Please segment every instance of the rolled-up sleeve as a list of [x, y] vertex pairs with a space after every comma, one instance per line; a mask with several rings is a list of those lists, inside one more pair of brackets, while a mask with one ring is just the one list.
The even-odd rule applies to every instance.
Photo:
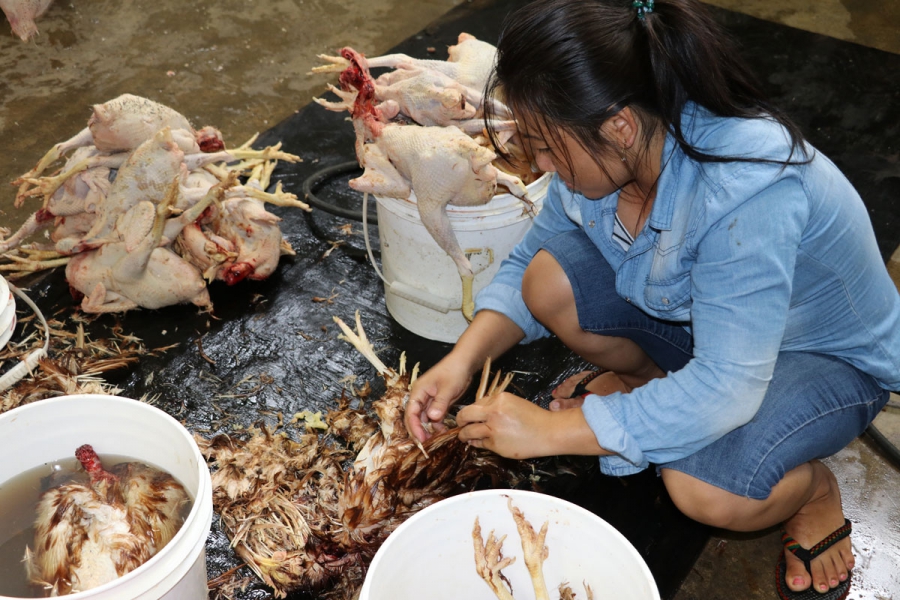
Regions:
[[[600, 445], [617, 455], [601, 459], [601, 467], [606, 473], [620, 475], [636, 472], [652, 463], [661, 464], [688, 456], [753, 418], [762, 403], [781, 345], [790, 304], [797, 252], [808, 216], [808, 205], [801, 182], [789, 177], [754, 192], [748, 199], [736, 201], [724, 184], [719, 196], [713, 195], [705, 201], [705, 234], [690, 248], [696, 259], [691, 268], [691, 325], [694, 338], [694, 357], [684, 368], [626, 394], [617, 393], [609, 396], [588, 396], [582, 410]], [[735, 181], [729, 182], [737, 193], [750, 186]]]

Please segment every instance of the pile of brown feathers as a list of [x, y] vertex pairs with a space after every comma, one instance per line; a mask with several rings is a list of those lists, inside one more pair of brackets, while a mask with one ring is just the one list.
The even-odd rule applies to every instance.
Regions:
[[[286, 431], [274, 432], [259, 424], [240, 437], [221, 434], [209, 439], [195, 436], [213, 471], [214, 507], [237, 555], [281, 598], [296, 590], [318, 591], [322, 598], [352, 599], [361, 587], [369, 562], [388, 535], [413, 514], [444, 498], [475, 489], [482, 482], [501, 488], [522, 480], [519, 464], [459, 441], [454, 421], [447, 418], [448, 430], [420, 443], [410, 438], [403, 423], [403, 411], [416, 370], [407, 375], [404, 356], [397, 371], [387, 367], [376, 357], [356, 315], [357, 333], [352, 332], [340, 319], [334, 318], [349, 341], [370, 360], [386, 383], [385, 394], [367, 407], [353, 408], [345, 393], [338, 401], [338, 407], [326, 414], [327, 432], [302, 434], [291, 440]], [[229, 587], [229, 582], [218, 579], [215, 587]]]

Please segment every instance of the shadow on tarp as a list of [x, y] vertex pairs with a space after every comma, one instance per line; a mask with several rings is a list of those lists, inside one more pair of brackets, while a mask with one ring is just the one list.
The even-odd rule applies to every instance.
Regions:
[[[94, 337], [107, 337], [114, 324], [143, 339], [149, 348], [178, 344], [159, 357], [145, 357], [135, 368], [107, 376], [130, 397], [148, 396], [192, 430], [208, 436], [260, 421], [275, 424], [278, 412], [288, 417], [302, 410], [327, 410], [334, 407], [349, 374], [378, 383], [373, 369], [348, 343], [338, 340], [333, 315], [351, 323], [356, 310], [383, 362], [394, 367], [405, 350], [410, 365], [419, 362], [426, 370], [450, 350], [449, 345], [424, 339], [401, 328], [386, 312], [382, 284], [365, 258], [360, 225], [317, 210], [310, 215], [296, 209], [273, 208], [283, 219], [282, 232], [298, 254], [283, 258], [279, 269], [267, 280], [228, 287], [218, 282], [209, 286], [216, 311], [208, 315], [186, 306], [100, 317], [87, 327]], [[715, 8], [715, 13], [737, 37], [775, 100], [795, 118], [814, 145], [835, 161], [857, 187], [869, 208], [884, 259], [899, 245], [900, 171], [895, 141], [900, 138], [900, 57]], [[585, 506], [618, 528], [637, 548], [655, 576], [663, 598], [672, 598], [708, 539], [708, 530], [677, 512], [652, 470], [629, 478], [601, 477], [593, 459], [568, 461], [584, 471], [578, 476], [541, 474], [534, 487]], [[305, 162], [279, 166], [274, 178], [299, 195], [303, 181], [320, 169], [354, 159], [352, 126], [341, 115], [310, 104], [260, 137], [259, 145], [284, 141], [284, 150], [300, 155]], [[420, 33], [392, 49], [418, 57], [443, 59], [461, 31], [495, 42], [504, 16], [523, 2], [481, 0], [462, 4]], [[494, 365], [504, 371], [515, 370], [517, 391], [546, 405], [548, 391], [567, 375], [582, 369], [583, 363], [552, 338], [514, 349]], [[31, 283], [32, 296], [49, 315], [73, 307], [61, 269]], [[240, 564], [229, 548], [227, 539], [215, 522], [207, 546], [210, 578]], [[317, 189], [318, 196], [349, 205], [360, 200], [346, 188], [346, 177], [326, 182]], [[272, 598], [271, 592], [259, 583], [234, 596], [240, 600]], [[536, 472], [559, 466], [555, 461], [533, 461]], [[292, 598], [312, 597], [298, 592]]]

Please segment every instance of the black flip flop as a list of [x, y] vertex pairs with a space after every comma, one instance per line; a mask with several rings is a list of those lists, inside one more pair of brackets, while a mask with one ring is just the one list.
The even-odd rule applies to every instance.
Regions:
[[[794, 592], [787, 587], [785, 579], [786, 563], [784, 552], [781, 552], [776, 567], [776, 587], [779, 598], [783, 600], [843, 600], [848, 596], [851, 585], [852, 573], [848, 573], [847, 579], [834, 588], [832, 588], [825, 592], [818, 592], [811, 586], [805, 590], [798, 592]], [[851, 522], [846, 518], [844, 524], [820, 542], [809, 549], [802, 548], [793, 538], [785, 532], [782, 537], [784, 548], [803, 561], [807, 571], [811, 574], [810, 562], [837, 542], [849, 536], [852, 528]]]
[[598, 376], [605, 372], [604, 368], [592, 371], [577, 383], [572, 393], [569, 398], [574, 398], [591, 393], [586, 386]]

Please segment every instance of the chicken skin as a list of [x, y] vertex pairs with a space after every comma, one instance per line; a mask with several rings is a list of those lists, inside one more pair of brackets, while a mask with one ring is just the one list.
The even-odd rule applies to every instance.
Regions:
[[43, 586], [46, 592], [54, 596], [85, 591], [109, 582], [135, 569], [163, 548], [174, 536], [182, 522], [182, 512], [191, 500], [183, 487], [169, 475], [136, 462], [121, 463], [106, 471], [90, 444], [77, 448], [76, 456], [90, 477], [90, 483], [71, 482], [48, 490], [39, 500], [35, 525], [34, 551], [26, 551], [26, 566], [32, 583]]

